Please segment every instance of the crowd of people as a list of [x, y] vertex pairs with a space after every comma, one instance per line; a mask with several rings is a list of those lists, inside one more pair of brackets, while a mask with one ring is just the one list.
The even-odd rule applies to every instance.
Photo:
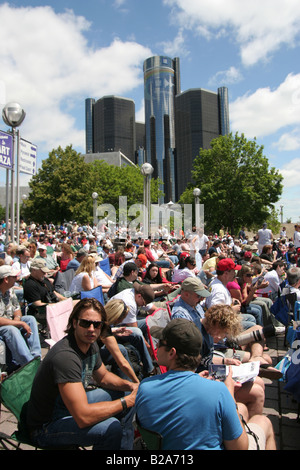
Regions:
[[[61, 225], [27, 223], [20, 221], [20, 240], [6, 242], [4, 221], [0, 226], [0, 339], [5, 343], [7, 352], [6, 369], [9, 374], [36, 357], [41, 357], [41, 336], [38, 313], [41, 308], [72, 296], [74, 305], [65, 336], [48, 351], [36, 375], [28, 407], [27, 424], [33, 442], [40, 446], [74, 445], [91, 446], [95, 449], [132, 449], [134, 437], [133, 416], [135, 412], [141, 425], [162, 435], [163, 448], [172, 450], [201, 449], [276, 449], [272, 423], [263, 413], [265, 395], [264, 376], [276, 381], [282, 374], [273, 366], [264, 335], [259, 338], [251, 334], [270, 327], [275, 335], [284, 330], [269, 310], [284, 285], [300, 299], [300, 226], [296, 224], [293, 239], [287, 239], [284, 227], [276, 240], [265, 224], [251, 240], [243, 227], [237, 236], [230, 235], [221, 227], [219, 234], [206, 234], [200, 229], [195, 228], [177, 238], [165, 229], [146, 239], [139, 232], [133, 237], [120, 230], [112, 237], [108, 227], [82, 225], [72, 222]], [[146, 323], [146, 316], [168, 305], [171, 311], [168, 326], [150, 332], [160, 340], [156, 356], [150, 346]], [[259, 363], [259, 373], [253, 380], [240, 384], [233, 380], [231, 367], [255, 361]], [[229, 374], [224, 382], [213, 380], [210, 370], [212, 364], [229, 366]], [[94, 290], [100, 285], [105, 299], [102, 304], [94, 298], [78, 300], [78, 292]], [[59, 273], [70, 274], [70, 282], [65, 291], [58, 290]], [[103, 260], [108, 260], [109, 272], [101, 268]], [[160, 375], [158, 366], [166, 367], [167, 373]], [[248, 342], [238, 341], [245, 334], [250, 338]]]

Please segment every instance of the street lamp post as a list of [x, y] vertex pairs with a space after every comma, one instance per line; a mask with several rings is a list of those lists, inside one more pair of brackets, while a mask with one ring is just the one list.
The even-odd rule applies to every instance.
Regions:
[[200, 212], [199, 199], [201, 192], [202, 191], [198, 188], [194, 188], [193, 193], [193, 195], [195, 199], [195, 222], [196, 228], [199, 228], [200, 226]]
[[[17, 222], [16, 227], [17, 243], [19, 243], [19, 215], [20, 206], [19, 187], [19, 143], [20, 137], [19, 130], [15, 129], [21, 125], [25, 118], [26, 114], [22, 107], [17, 102], [12, 102], [7, 104], [6, 104], [2, 111], [2, 118], [5, 123], [12, 128], [13, 145], [12, 146], [12, 156], [11, 179], [11, 241], [14, 241], [15, 210], [14, 206], [15, 204], [15, 183], [14, 179], [15, 175], [15, 150], [16, 138], [17, 140], [17, 210]], [[8, 241], [8, 209], [6, 212], [6, 241]], [[8, 187], [9, 182], [7, 177], [6, 183]], [[7, 198], [6, 204], [8, 204], [8, 200]], [[8, 189], [7, 192], [8, 195]]]
[[151, 176], [154, 170], [154, 169], [151, 164], [146, 162], [141, 167], [141, 172], [144, 177], [144, 221], [143, 219], [144, 227], [144, 235], [145, 239], [148, 238], [149, 234], [150, 226], [150, 213], [151, 205], [150, 188], [150, 184]]
[[98, 194], [97, 192], [93, 192], [92, 194], [93, 204], [93, 221], [94, 225], [97, 225], [97, 218], [96, 214], [97, 208], [97, 202]]

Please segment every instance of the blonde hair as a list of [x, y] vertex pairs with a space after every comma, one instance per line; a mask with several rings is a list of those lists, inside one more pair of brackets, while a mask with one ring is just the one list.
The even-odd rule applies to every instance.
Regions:
[[121, 322], [126, 316], [129, 310], [123, 300], [119, 299], [113, 299], [108, 302], [104, 307], [106, 314], [107, 322], [109, 325], [113, 325]]
[[84, 272], [88, 273], [91, 278], [92, 274], [96, 269], [95, 261], [93, 257], [91, 256], [86, 256], [82, 261], [80, 264], [79, 268], [76, 271], [76, 275], [82, 272]]
[[218, 304], [212, 306], [206, 311], [205, 316], [206, 325], [207, 325], [209, 329], [217, 326], [226, 331], [228, 336], [235, 337], [242, 332], [242, 327], [240, 317], [229, 305]]

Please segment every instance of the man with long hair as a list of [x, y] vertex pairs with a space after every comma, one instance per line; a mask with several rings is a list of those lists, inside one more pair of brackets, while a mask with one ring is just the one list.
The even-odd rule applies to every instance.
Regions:
[[76, 304], [70, 316], [66, 331], [67, 335], [53, 346], [49, 351], [42, 362], [34, 380], [32, 391], [27, 410], [27, 423], [33, 442], [42, 447], [67, 446], [75, 445], [92, 446], [94, 450], [105, 450], [132, 449], [133, 443], [133, 435], [132, 416], [138, 384], [123, 379], [108, 371], [102, 362], [97, 341], [106, 326], [106, 314], [103, 305], [95, 299], [91, 298], [82, 300]]

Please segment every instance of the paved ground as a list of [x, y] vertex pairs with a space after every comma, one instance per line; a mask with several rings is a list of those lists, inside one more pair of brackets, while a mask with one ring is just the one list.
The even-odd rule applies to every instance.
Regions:
[[[266, 387], [265, 413], [272, 421], [276, 437], [277, 447], [278, 450], [300, 450], [300, 424], [297, 420], [297, 416], [298, 404], [293, 401], [290, 396], [283, 390], [284, 384], [279, 381], [272, 381], [264, 379]], [[274, 366], [283, 356], [286, 350], [282, 337], [269, 339], [268, 344], [270, 349], [269, 353], [273, 359]], [[16, 420], [12, 414], [2, 407], [0, 419], [0, 432], [11, 434], [16, 428]], [[30, 446], [21, 445], [22, 449], [27, 450], [32, 449]], [[0, 445], [0, 450], [4, 449]], [[47, 351], [43, 350], [44, 354]]]

